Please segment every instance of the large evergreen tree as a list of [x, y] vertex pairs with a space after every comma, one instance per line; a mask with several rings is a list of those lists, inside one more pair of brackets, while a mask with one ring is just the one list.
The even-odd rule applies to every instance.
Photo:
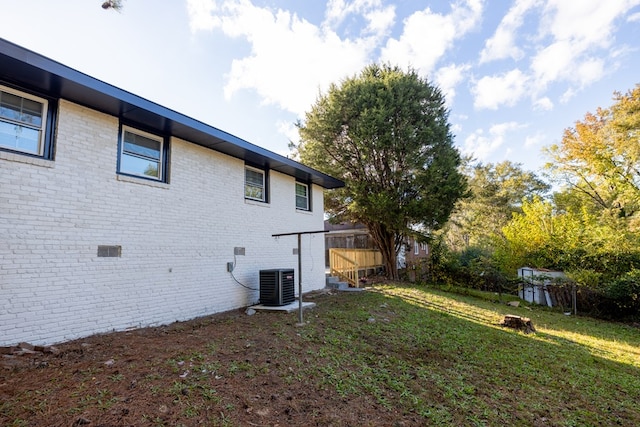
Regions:
[[331, 86], [326, 94], [320, 96], [299, 126], [301, 142], [298, 148], [301, 161], [322, 171], [343, 179], [346, 184], [345, 188], [326, 193], [326, 211], [336, 219], [360, 222], [367, 226], [375, 242], [382, 253], [388, 278], [398, 279], [396, 258], [399, 247], [406, 236], [418, 232], [425, 234], [442, 226], [447, 220], [456, 201], [465, 193], [466, 183], [464, 176], [459, 172], [460, 154], [454, 146], [443, 95], [440, 90], [411, 70], [405, 72], [389, 65], [370, 65], [358, 75]]

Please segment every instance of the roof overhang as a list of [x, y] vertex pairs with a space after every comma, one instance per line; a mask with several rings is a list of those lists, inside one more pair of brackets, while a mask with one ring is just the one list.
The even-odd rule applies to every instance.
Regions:
[[92, 77], [38, 54], [0, 38], [0, 80], [44, 93], [52, 97], [65, 99], [83, 106], [139, 124], [156, 131], [174, 136], [245, 161], [257, 166], [267, 168], [328, 189], [343, 187], [344, 182], [290, 159], [255, 145], [235, 136]]

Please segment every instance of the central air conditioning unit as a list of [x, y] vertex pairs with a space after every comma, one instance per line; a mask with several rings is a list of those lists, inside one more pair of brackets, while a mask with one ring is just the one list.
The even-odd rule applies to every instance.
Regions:
[[294, 269], [270, 269], [268, 270], [260, 270], [259, 274], [260, 298], [260, 303], [267, 306], [280, 306], [292, 303], [295, 299], [294, 276]]

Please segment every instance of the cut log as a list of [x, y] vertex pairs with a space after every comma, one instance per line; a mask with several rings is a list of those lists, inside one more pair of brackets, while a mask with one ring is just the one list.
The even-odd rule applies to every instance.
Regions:
[[525, 333], [530, 333], [536, 331], [534, 326], [530, 318], [512, 315], [506, 315], [502, 323], [503, 326], [523, 331]]

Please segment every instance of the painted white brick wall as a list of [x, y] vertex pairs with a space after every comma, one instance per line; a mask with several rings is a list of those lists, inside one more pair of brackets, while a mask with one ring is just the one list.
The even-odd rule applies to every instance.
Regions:
[[[171, 142], [170, 183], [162, 184], [116, 175], [118, 119], [62, 100], [59, 106], [55, 162], [0, 152], [0, 345], [11, 345], [23, 341], [45, 345], [108, 331], [169, 323], [250, 305], [258, 301], [260, 292], [240, 287], [226, 270], [226, 263], [234, 261], [234, 247], [245, 247], [245, 255], [236, 257], [235, 277], [246, 286], [259, 289], [258, 270], [274, 268], [295, 268], [297, 277], [297, 236], [273, 238], [273, 234], [323, 229], [322, 187], [313, 186], [313, 213], [295, 211], [295, 179], [270, 170], [270, 204], [244, 201], [244, 161], [173, 138]], [[303, 292], [324, 287], [324, 238], [322, 234], [302, 235], [302, 264]], [[122, 245], [122, 255], [118, 258], [97, 257], [97, 245]]]

